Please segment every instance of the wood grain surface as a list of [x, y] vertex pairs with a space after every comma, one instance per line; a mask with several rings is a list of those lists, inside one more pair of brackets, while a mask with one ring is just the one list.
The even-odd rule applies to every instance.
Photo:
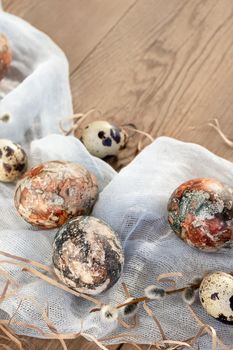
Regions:
[[[233, 152], [207, 123], [217, 117], [224, 132], [233, 140], [233, 0], [227, 0], [97, 0], [3, 0], [4, 9], [11, 13], [20, 16], [48, 34], [65, 52], [70, 64], [70, 78], [75, 112], [85, 112], [94, 107], [103, 112], [103, 117], [114, 121], [118, 124], [135, 123], [139, 129], [149, 132], [154, 137], [162, 135], [172, 136], [181, 140], [200, 144], [219, 155], [233, 162]], [[56, 350], [60, 348], [59, 343], [34, 340], [30, 343], [37, 349]], [[79, 339], [69, 344], [71, 350], [78, 349], [96, 349], [97, 347]], [[122, 153], [121, 160], [128, 163], [134, 154], [135, 141], [132, 141], [129, 148]], [[132, 345], [124, 346], [122, 350], [131, 349]]]

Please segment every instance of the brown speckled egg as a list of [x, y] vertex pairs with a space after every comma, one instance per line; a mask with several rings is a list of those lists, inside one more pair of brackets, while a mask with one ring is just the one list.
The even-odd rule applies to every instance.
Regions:
[[16, 144], [9, 140], [5, 139], [0, 139], [0, 181], [5, 182], [13, 182], [17, 180], [26, 170], [27, 166], [27, 157], [25, 152], [20, 145]]
[[59, 229], [55, 237], [53, 248], [53, 260], [55, 272], [61, 281], [69, 287], [81, 293], [96, 295], [106, 290], [115, 284], [119, 278], [123, 267], [124, 258], [120, 241], [114, 231], [104, 222], [94, 217], [82, 216], [71, 220]]
[[28, 171], [18, 183], [16, 188], [15, 197], [15, 206], [19, 213], [25, 220], [31, 224], [45, 229], [49, 229], [61, 226], [69, 219], [78, 215], [89, 214], [96, 199], [98, 192], [98, 188], [95, 177], [88, 172], [84, 167], [76, 163], [60, 161], [50, 161], [39, 165]]
[[108, 156], [117, 156], [120, 150], [125, 147], [128, 137], [128, 136], [124, 130], [113, 125], [106, 121], [94, 121], [85, 127], [82, 133], [81, 140], [89, 152], [93, 155], [100, 158], [104, 158]]
[[217, 180], [204, 178], [189, 180], [177, 188], [171, 196], [168, 205], [168, 220], [174, 232], [182, 239], [191, 246], [198, 248], [207, 252], [216, 251], [222, 248], [231, 248], [233, 244], [233, 188]]
[[200, 286], [199, 292], [200, 300], [204, 309], [208, 312], [207, 313], [221, 322], [233, 324], [233, 278], [230, 274], [222, 272], [214, 272], [205, 276]]
[[4, 35], [0, 33], [0, 80], [3, 78], [6, 72], [8, 67], [10, 64], [12, 60], [12, 55], [8, 40], [7, 39]]

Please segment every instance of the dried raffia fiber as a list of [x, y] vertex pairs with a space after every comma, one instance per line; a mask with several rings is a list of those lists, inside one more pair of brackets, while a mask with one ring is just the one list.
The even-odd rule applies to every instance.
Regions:
[[233, 141], [232, 141], [225, 135], [220, 126], [220, 124], [217, 118], [216, 117], [213, 121], [208, 123], [209, 126], [216, 130], [216, 131], [222, 139], [226, 145], [227, 145], [232, 148], [233, 148]]
[[[0, 116], [0, 137], [6, 137], [26, 145], [30, 164], [35, 165], [41, 162], [57, 159], [77, 162], [84, 166], [97, 177], [100, 190], [99, 198], [93, 210], [93, 215], [106, 221], [119, 235], [123, 244], [126, 258], [122, 279], [127, 286], [133, 299], [142, 296], [147, 285], [159, 284], [166, 289], [166, 297], [160, 301], [153, 301], [147, 304], [156, 318], [149, 316], [140, 303], [138, 310], [138, 323], [124, 320], [107, 324], [101, 321], [98, 312], [89, 313], [93, 306], [99, 308], [103, 303], [114, 306], [122, 304], [126, 298], [120, 282], [109, 291], [99, 297], [97, 304], [83, 298], [60, 285], [51, 273], [51, 261], [52, 244], [55, 231], [46, 232], [39, 229], [35, 230], [17, 215], [12, 199], [14, 192], [13, 186], [0, 183], [0, 244], [1, 250], [12, 256], [1, 256], [3, 272], [0, 279], [0, 290], [2, 294], [1, 309], [5, 311], [6, 319], [0, 320], [0, 325], [7, 329], [10, 319], [10, 328], [19, 334], [65, 340], [88, 334], [103, 345], [127, 342], [139, 348], [141, 344], [146, 343], [160, 350], [166, 346], [171, 349], [183, 347], [182, 342], [188, 344], [195, 339], [201, 350], [210, 350], [213, 346], [214, 328], [218, 337], [218, 346], [225, 349], [233, 344], [232, 328], [209, 317], [197, 301], [192, 307], [201, 323], [195, 321], [188, 307], [183, 301], [179, 293], [169, 294], [173, 290], [188, 286], [194, 274], [202, 276], [206, 270], [220, 270], [228, 272], [233, 270], [233, 252], [229, 251], [208, 256], [188, 247], [172, 233], [167, 223], [167, 202], [173, 190], [182, 183], [192, 178], [203, 177], [212, 177], [232, 185], [233, 165], [197, 145], [184, 143], [165, 137], [159, 138], [140, 152], [127, 167], [118, 174], [107, 164], [99, 159], [90, 156], [81, 142], [76, 137], [53, 134], [60, 133], [59, 121], [73, 114], [67, 72], [67, 63], [63, 54], [48, 38], [25, 22], [13, 16], [0, 13], [0, 30], [8, 36], [14, 50], [15, 59], [12, 66], [20, 75], [14, 86], [9, 74], [3, 82], [6, 89], [1, 93]], [[35, 306], [35, 300], [44, 307], [49, 308], [48, 318], [53, 326], [51, 332], [41, 312]], [[156, 276], [163, 274], [172, 274], [179, 270], [183, 275], [172, 282], [175, 277], [165, 275], [163, 281], [155, 281]], [[26, 46], [31, 55], [21, 55]], [[136, 150], [132, 148], [131, 157], [135, 156]], [[161, 339], [161, 329], [167, 339]], [[25, 98], [30, 92], [30, 98]], [[25, 103], [19, 104], [22, 99]], [[40, 81], [44, 84], [34, 83]]]
[[[156, 341], [156, 347], [159, 349], [165, 345], [167, 349], [175, 349], [183, 346], [192, 347], [206, 332], [210, 334], [212, 338], [212, 350], [216, 350], [217, 342], [225, 350], [229, 349], [217, 336], [216, 332], [213, 327], [204, 324], [196, 315], [192, 308], [188, 305], [191, 314], [201, 326], [201, 327], [196, 335], [185, 341], [172, 340], [167, 338], [159, 321], [151, 309], [147, 304], [153, 300], [148, 300], [146, 304], [144, 300], [144, 308], [149, 317], [151, 317], [160, 331], [161, 335], [161, 340]], [[39, 309], [46, 324], [50, 332], [47, 337], [51, 339], [55, 339], [59, 340], [64, 350], [68, 350], [67, 349], [64, 339], [73, 339], [81, 335], [85, 336], [88, 339], [95, 342], [100, 348], [106, 350], [106, 346], [102, 344], [100, 340], [91, 335], [86, 333], [81, 330], [78, 334], [63, 334], [59, 333], [53, 323], [49, 318], [48, 311], [44, 310], [42, 306], [38, 304], [36, 300], [33, 300], [34, 305]], [[46, 282], [56, 286], [58, 288], [64, 289], [64, 286], [57, 282], [47, 276], [47, 272], [43, 273], [39, 272], [35, 273], [34, 269], [29, 265], [39, 265], [45, 271], [48, 269], [42, 264], [38, 264], [34, 261], [31, 262], [30, 259], [26, 259], [1, 252], [1, 255], [11, 256], [12, 260], [4, 261], [0, 262], [4, 264], [15, 264], [15, 260], [19, 260], [22, 262], [17, 263], [23, 271], [34, 273], [36, 277], [46, 281]], [[18, 346], [20, 350], [23, 349], [20, 340], [12, 332], [9, 327], [14, 324], [21, 325], [21, 323], [14, 320], [23, 302], [27, 299], [34, 299], [25, 297], [24, 300], [21, 300], [15, 312], [8, 321], [0, 320], [0, 328], [7, 336], [11, 340]], [[182, 288], [172, 289], [168, 288], [168, 294], [180, 293], [188, 286]], [[122, 285], [126, 298], [128, 298], [130, 294], [125, 281]], [[6, 292], [10, 282], [7, 280], [2, 296], [3, 301], [6, 295]], [[181, 276], [181, 273], [174, 272], [176, 273], [169, 273], [169, 277], [174, 276]], [[195, 284], [189, 283], [189, 286], [196, 287], [200, 286], [200, 281]], [[90, 301], [97, 305], [102, 303], [93, 298]], [[157, 280], [164, 281], [167, 274], [157, 278]], [[120, 324], [128, 330], [128, 325], [123, 322]], [[22, 324], [22, 326], [30, 328], [30, 325]], [[78, 296], [86, 298], [85, 294]], [[122, 307], [122, 304], [116, 306], [116, 308]], [[137, 343], [130, 343], [137, 347]], [[68, 292], [73, 293], [69, 289]], [[98, 311], [99, 309], [94, 310]], [[26, 262], [22, 261], [26, 260]]]

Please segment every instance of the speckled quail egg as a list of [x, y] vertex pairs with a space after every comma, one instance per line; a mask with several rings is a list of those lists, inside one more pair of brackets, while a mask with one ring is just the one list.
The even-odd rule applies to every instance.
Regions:
[[0, 80], [3, 78], [12, 60], [12, 55], [10, 47], [8, 40], [5, 35], [1, 34], [0, 35]]
[[20, 145], [16, 144], [9, 140], [5, 139], [0, 139], [0, 181], [5, 182], [13, 182], [17, 180], [26, 170], [27, 166], [27, 157], [25, 152]]
[[190, 180], [179, 186], [172, 194], [168, 203], [168, 220], [174, 232], [189, 245], [208, 252], [216, 251], [222, 248], [231, 248], [233, 245], [233, 187], [214, 179], [202, 178]]
[[89, 152], [93, 155], [100, 158], [104, 158], [108, 156], [117, 156], [120, 150], [125, 147], [128, 138], [127, 134], [124, 130], [113, 125], [106, 121], [94, 121], [85, 127], [82, 133], [81, 140]]
[[91, 175], [84, 167], [77, 163], [61, 161], [49, 161], [35, 167], [24, 174], [23, 178], [18, 182], [15, 193], [15, 206], [21, 216], [29, 223], [38, 227], [46, 229], [56, 228], [62, 225], [69, 219], [79, 215], [89, 214], [98, 195], [98, 188], [95, 176]]
[[123, 266], [124, 259], [121, 244], [116, 234], [111, 227], [101, 220], [90, 216], [81, 216], [69, 221], [59, 229], [55, 237], [53, 247], [53, 261], [55, 272], [61, 281], [69, 287], [81, 293], [96, 295], [108, 289], [116, 283], [120, 277]]
[[208, 314], [220, 321], [225, 323], [229, 323], [233, 324], [233, 278], [230, 274], [222, 272], [213, 272], [204, 277], [200, 286], [199, 293], [201, 303], [204, 308]]

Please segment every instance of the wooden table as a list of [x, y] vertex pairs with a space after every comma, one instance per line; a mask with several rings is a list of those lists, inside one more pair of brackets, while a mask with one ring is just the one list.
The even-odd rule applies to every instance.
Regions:
[[[106, 118], [115, 120], [117, 124], [134, 122], [141, 129], [148, 132], [155, 137], [161, 135], [171, 136], [186, 141], [198, 143], [221, 156], [233, 161], [233, 150], [223, 142], [214, 129], [208, 126], [208, 121], [217, 117], [226, 135], [233, 137], [233, 0], [227, 0], [75, 0], [2, 0], [5, 10], [22, 17], [49, 35], [66, 52], [70, 65], [70, 78], [75, 112], [85, 112], [94, 107], [102, 111]], [[61, 348], [58, 342], [31, 340], [29, 349], [55, 350]], [[80, 349], [92, 350], [98, 347], [79, 339], [69, 343], [69, 350]], [[133, 156], [126, 151], [124, 157]], [[122, 349], [127, 350], [125, 344]]]

